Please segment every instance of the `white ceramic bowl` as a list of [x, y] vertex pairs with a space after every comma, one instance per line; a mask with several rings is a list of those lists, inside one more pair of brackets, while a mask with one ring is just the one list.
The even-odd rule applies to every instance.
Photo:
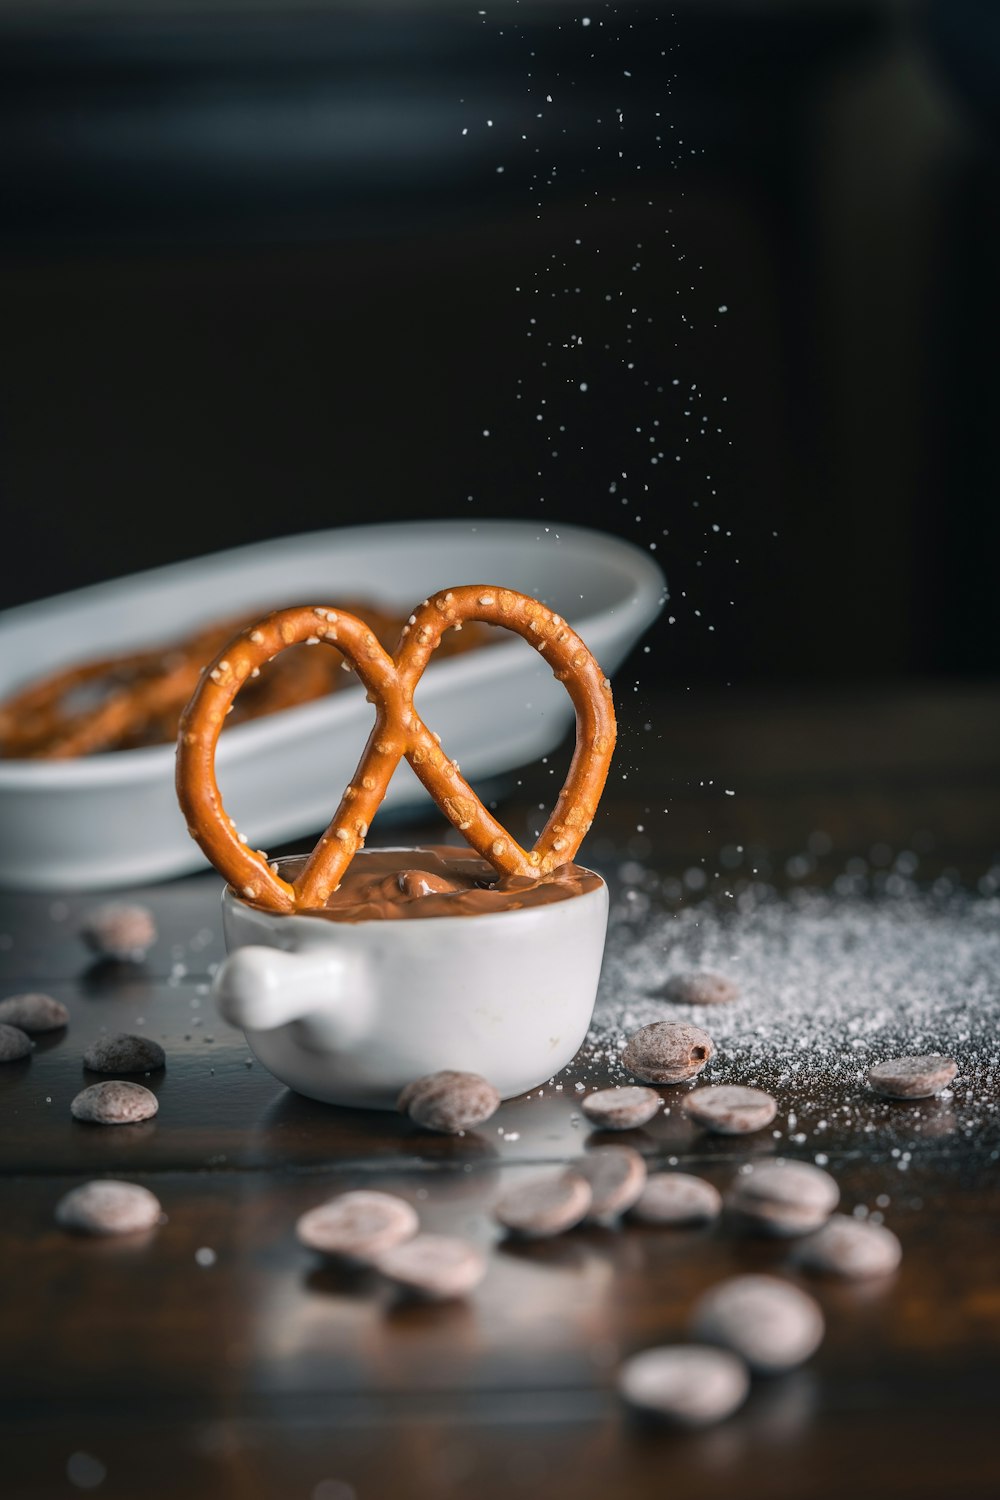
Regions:
[[256, 1058], [291, 1089], [324, 1102], [367, 1108], [392, 1108], [404, 1085], [442, 1068], [473, 1072], [489, 1078], [504, 1099], [517, 1096], [543, 1083], [572, 1060], [589, 1030], [600, 975], [608, 912], [608, 890], [603, 881], [597, 888], [555, 903], [479, 915], [348, 922], [266, 911], [248, 905], [227, 886], [223, 896], [223, 920], [229, 956], [214, 977], [213, 994], [221, 1015], [244, 1031]]
[[[260, 543], [141, 573], [10, 610], [0, 616], [0, 697], [34, 676], [99, 654], [169, 641], [196, 625], [228, 614], [294, 603], [334, 604], [347, 594], [407, 609], [439, 588], [463, 582], [503, 584], [538, 597], [569, 620], [610, 674], [658, 613], [667, 596], [663, 576], [648, 554], [621, 540], [593, 531], [521, 521], [433, 521], [330, 530]], [[0, 885], [41, 890], [122, 886], [198, 869], [205, 860], [187, 833], [174, 796], [174, 746], [166, 745], [57, 762], [0, 761]], [[220, 740], [217, 769], [228, 811], [256, 846], [280, 843], [324, 826], [357, 763], [373, 716], [361, 690], [353, 686], [331, 697], [231, 728]], [[533, 760], [558, 744], [573, 716], [569, 698], [534, 651], [513, 637], [487, 650], [431, 663], [417, 696], [422, 715], [471, 779], [489, 777]], [[391, 782], [385, 806], [418, 805], [427, 796], [405, 763]]]

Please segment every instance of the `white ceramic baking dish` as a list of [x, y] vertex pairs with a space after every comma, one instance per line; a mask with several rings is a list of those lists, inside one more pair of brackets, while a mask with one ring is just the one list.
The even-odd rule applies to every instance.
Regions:
[[[339, 598], [364, 596], [406, 609], [440, 587], [470, 582], [508, 585], [541, 598], [573, 624], [610, 674], [654, 618], [666, 597], [663, 575], [647, 554], [621, 540], [597, 532], [518, 521], [431, 521], [330, 530], [259, 543], [119, 579], [17, 608], [0, 615], [0, 697], [36, 675], [92, 656], [171, 640], [199, 623], [240, 611], [294, 603], [336, 604]], [[199, 868], [204, 858], [188, 836], [174, 796], [174, 747], [167, 745], [58, 762], [0, 761], [0, 885], [43, 890], [125, 886]], [[268, 848], [324, 826], [359, 758], [374, 712], [359, 688], [351, 687], [333, 696], [229, 729], [220, 740], [217, 770], [228, 810], [253, 843]], [[486, 650], [431, 663], [416, 696], [422, 715], [471, 780], [486, 778], [524, 764], [557, 746], [573, 716], [569, 699], [537, 654], [514, 636]], [[420, 804], [426, 794], [405, 762], [390, 784], [386, 807]]]

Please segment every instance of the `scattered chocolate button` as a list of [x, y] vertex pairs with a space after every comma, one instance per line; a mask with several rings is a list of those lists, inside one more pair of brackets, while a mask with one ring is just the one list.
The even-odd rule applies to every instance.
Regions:
[[573, 1167], [590, 1185], [592, 1197], [586, 1216], [587, 1222], [606, 1223], [620, 1216], [634, 1204], [642, 1192], [647, 1176], [646, 1164], [638, 1152], [628, 1146], [608, 1146], [593, 1149], [574, 1161]]
[[807, 1163], [777, 1158], [744, 1168], [731, 1187], [726, 1204], [734, 1216], [750, 1228], [779, 1237], [785, 1237], [809, 1233], [820, 1227], [834, 1210], [839, 1200], [839, 1189], [833, 1178], [820, 1168]]
[[762, 1129], [773, 1121], [777, 1112], [777, 1101], [765, 1092], [753, 1088], [735, 1085], [718, 1085], [699, 1089], [687, 1096], [683, 1103], [684, 1112], [694, 1121], [708, 1131], [725, 1135], [743, 1135]]
[[376, 1266], [380, 1273], [409, 1293], [436, 1300], [465, 1296], [479, 1284], [486, 1272], [486, 1257], [478, 1247], [458, 1237], [430, 1234], [418, 1235], [390, 1249], [378, 1257]]
[[639, 1128], [653, 1118], [663, 1105], [662, 1097], [652, 1089], [640, 1086], [629, 1086], [620, 1088], [609, 1088], [592, 1093], [582, 1100], [581, 1108], [590, 1121], [601, 1128], [611, 1130], [625, 1130]]
[[722, 1209], [722, 1196], [712, 1184], [694, 1175], [680, 1172], [653, 1173], [648, 1177], [642, 1192], [630, 1211], [630, 1217], [643, 1223], [655, 1225], [686, 1226], [706, 1223], [718, 1218]]
[[651, 1348], [627, 1360], [618, 1373], [618, 1389], [624, 1400], [633, 1408], [684, 1426], [703, 1427], [725, 1419], [742, 1405], [749, 1391], [750, 1381], [745, 1364], [731, 1352], [717, 1348], [689, 1345]]
[[550, 1173], [509, 1189], [495, 1205], [494, 1214], [499, 1223], [513, 1233], [526, 1237], [546, 1237], [560, 1234], [581, 1222], [589, 1211], [592, 1199], [590, 1183], [576, 1171], [568, 1169]]
[[158, 1224], [162, 1217], [161, 1205], [154, 1194], [141, 1185], [115, 1180], [95, 1180], [73, 1189], [63, 1196], [56, 1206], [55, 1215], [57, 1222], [64, 1227], [82, 1233], [98, 1236], [124, 1235], [147, 1230]]
[[397, 1108], [425, 1129], [442, 1133], [457, 1134], [483, 1123], [495, 1113], [501, 1101], [498, 1091], [486, 1079], [475, 1073], [444, 1070], [416, 1080], [403, 1090], [397, 1102]]
[[72, 1100], [71, 1113], [79, 1121], [104, 1125], [118, 1125], [136, 1123], [151, 1118], [158, 1112], [157, 1096], [142, 1085], [127, 1081], [109, 1080], [86, 1087]]
[[738, 1354], [754, 1372], [765, 1374], [777, 1374], [794, 1369], [806, 1361], [819, 1347], [824, 1335], [824, 1322], [821, 1310], [813, 1298], [796, 1286], [768, 1275], [743, 1275], [728, 1280], [714, 1287], [698, 1300], [692, 1312], [691, 1326], [694, 1336], [713, 1344], [720, 1344]]
[[124, 961], [140, 962], [157, 938], [157, 929], [151, 912], [140, 904], [110, 903], [93, 909], [84, 919], [80, 928], [80, 936], [88, 947], [99, 956]]
[[958, 1072], [957, 1063], [952, 1059], [941, 1055], [904, 1056], [872, 1066], [868, 1075], [872, 1088], [883, 1097], [900, 1100], [927, 1098], [940, 1093], [954, 1078]]
[[69, 1019], [69, 1012], [66, 1006], [52, 997], [45, 994], [28, 993], [11, 996], [0, 1002], [0, 1023], [12, 1025], [29, 1034], [41, 1033], [65, 1028]]
[[83, 1056], [84, 1067], [91, 1071], [113, 1074], [147, 1072], [163, 1068], [166, 1063], [166, 1055], [161, 1045], [152, 1039], [135, 1035], [122, 1033], [99, 1038], [88, 1047]]
[[631, 1037], [622, 1055], [625, 1066], [637, 1077], [646, 1082], [661, 1084], [673, 1084], [692, 1078], [702, 1071], [715, 1051], [714, 1044], [706, 1032], [694, 1025], [680, 1022], [656, 1022], [643, 1027]]
[[716, 973], [706, 971], [676, 974], [669, 979], [663, 987], [663, 996], [673, 1002], [696, 1005], [712, 1005], [729, 1003], [737, 999], [740, 993], [739, 987], [734, 981]]
[[369, 1264], [397, 1245], [412, 1238], [419, 1230], [418, 1214], [408, 1202], [392, 1194], [370, 1190], [347, 1191], [299, 1217], [296, 1227], [297, 1237], [302, 1244], [327, 1256], [360, 1265]]
[[796, 1259], [803, 1266], [812, 1271], [853, 1279], [888, 1275], [896, 1270], [902, 1258], [902, 1248], [896, 1235], [885, 1226], [865, 1220], [838, 1214], [830, 1218], [822, 1228], [800, 1241], [796, 1247]]
[[19, 1060], [29, 1055], [34, 1049], [35, 1044], [23, 1030], [11, 1025], [0, 1023], [0, 1064]]

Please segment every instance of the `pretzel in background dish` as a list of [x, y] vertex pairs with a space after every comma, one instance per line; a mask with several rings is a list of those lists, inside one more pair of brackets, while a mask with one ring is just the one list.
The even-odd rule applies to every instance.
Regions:
[[[197, 686], [205, 662], [216, 655], [248, 621], [248, 614], [211, 622], [170, 643], [81, 662], [53, 671], [27, 684], [0, 703], [0, 754], [3, 758], [59, 760], [175, 742], [180, 714]], [[300, 650], [287, 652], [273, 670], [255, 680], [236, 706], [232, 723], [266, 716], [332, 693], [349, 682], [337, 653]], [[363, 617], [385, 648], [396, 641], [404, 617], [361, 599], [347, 602], [345, 607]], [[449, 654], [482, 646], [488, 632], [476, 629], [445, 643]]]

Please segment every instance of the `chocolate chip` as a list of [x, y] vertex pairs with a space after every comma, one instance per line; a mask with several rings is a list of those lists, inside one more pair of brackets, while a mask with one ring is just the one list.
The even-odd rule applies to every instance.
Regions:
[[730, 1349], [741, 1357], [753, 1371], [766, 1374], [778, 1374], [798, 1367], [816, 1351], [823, 1339], [824, 1322], [821, 1310], [812, 1297], [794, 1285], [767, 1275], [743, 1275], [728, 1280], [714, 1287], [697, 1301], [693, 1310], [691, 1324], [693, 1336]]
[[486, 1257], [478, 1247], [458, 1237], [429, 1234], [419, 1234], [380, 1255], [375, 1263], [379, 1272], [407, 1292], [427, 1298], [438, 1300], [464, 1296], [478, 1285], [486, 1272]]
[[296, 1227], [297, 1237], [302, 1244], [327, 1256], [356, 1264], [370, 1264], [393, 1247], [415, 1236], [419, 1229], [419, 1220], [416, 1212], [408, 1202], [394, 1195], [373, 1190], [357, 1190], [344, 1193], [311, 1210], [299, 1218]]
[[495, 1113], [501, 1101], [498, 1091], [486, 1079], [475, 1073], [444, 1070], [413, 1081], [403, 1090], [397, 1102], [397, 1108], [426, 1129], [442, 1133], [456, 1134], [481, 1124]]
[[683, 1101], [684, 1112], [695, 1122], [711, 1132], [726, 1135], [743, 1135], [762, 1129], [772, 1122], [777, 1112], [777, 1104], [774, 1098], [763, 1091], [738, 1085], [720, 1085], [698, 1089]]
[[647, 1173], [646, 1165], [639, 1153], [630, 1147], [608, 1146], [593, 1149], [573, 1162], [573, 1170], [581, 1175], [590, 1185], [592, 1197], [586, 1216], [588, 1222], [605, 1223], [619, 1216], [633, 1205], [641, 1193], [646, 1181]]
[[25, 1032], [14, 1026], [0, 1023], [0, 1064], [22, 1059], [30, 1054], [34, 1050], [35, 1044]]
[[545, 1237], [560, 1234], [581, 1222], [591, 1208], [592, 1196], [590, 1184], [576, 1171], [568, 1169], [550, 1173], [509, 1189], [495, 1205], [494, 1214], [499, 1223], [513, 1233], [526, 1237]]
[[102, 1082], [87, 1087], [74, 1098], [71, 1105], [71, 1113], [79, 1121], [104, 1125], [115, 1125], [135, 1123], [151, 1118], [158, 1112], [157, 1096], [144, 1086], [126, 1081], [115, 1080]]
[[59, 1200], [55, 1212], [56, 1221], [64, 1227], [82, 1233], [98, 1236], [123, 1235], [148, 1230], [162, 1220], [161, 1206], [154, 1194], [141, 1185], [115, 1180], [99, 1180], [89, 1182], [71, 1190]]
[[809, 1270], [853, 1279], [887, 1275], [896, 1270], [901, 1260], [902, 1250], [896, 1235], [885, 1226], [865, 1220], [838, 1214], [830, 1218], [823, 1227], [800, 1242], [796, 1247], [796, 1260]]
[[694, 1025], [680, 1022], [655, 1022], [642, 1028], [631, 1037], [622, 1055], [625, 1066], [637, 1077], [645, 1081], [660, 1084], [673, 1084], [692, 1078], [702, 1071], [715, 1051], [714, 1044], [706, 1032]]
[[130, 1034], [122, 1033], [99, 1038], [88, 1047], [83, 1056], [84, 1067], [91, 1071], [113, 1074], [146, 1072], [163, 1068], [166, 1062], [166, 1055], [162, 1046], [152, 1039]]
[[748, 1393], [750, 1383], [746, 1366], [739, 1358], [725, 1350], [695, 1345], [658, 1347], [646, 1350], [627, 1360], [618, 1373], [618, 1389], [624, 1400], [632, 1407], [683, 1426], [704, 1427], [725, 1419], [742, 1405]]
[[673, 1002], [696, 1005], [711, 1005], [729, 1003], [737, 999], [740, 993], [739, 987], [734, 981], [716, 973], [708, 972], [693, 972], [673, 975], [663, 987], [663, 996]]
[[646, 1224], [684, 1226], [705, 1223], [718, 1218], [722, 1209], [722, 1197], [714, 1186], [697, 1176], [680, 1172], [662, 1172], [650, 1175], [641, 1194], [630, 1211], [630, 1217]]
[[157, 929], [151, 912], [143, 906], [123, 903], [110, 903], [94, 909], [86, 916], [80, 927], [80, 936], [89, 948], [100, 956], [125, 961], [140, 961], [156, 940]]
[[64, 1028], [69, 1021], [69, 1012], [66, 1006], [59, 1001], [45, 994], [28, 993], [11, 996], [0, 1002], [0, 1022], [14, 1026], [29, 1034], [41, 1033]]
[[808, 1233], [820, 1227], [834, 1210], [839, 1199], [839, 1189], [833, 1178], [823, 1170], [810, 1164], [791, 1160], [775, 1159], [744, 1168], [731, 1187], [726, 1206], [749, 1227], [775, 1236], [784, 1237]]
[[626, 1130], [640, 1127], [648, 1122], [661, 1109], [663, 1101], [660, 1095], [650, 1088], [638, 1086], [603, 1089], [586, 1096], [581, 1103], [582, 1111], [592, 1123], [604, 1129], [613, 1130]]
[[958, 1071], [956, 1061], [941, 1055], [906, 1056], [872, 1066], [868, 1075], [872, 1088], [883, 1097], [906, 1100], [924, 1098], [940, 1093], [954, 1078]]

